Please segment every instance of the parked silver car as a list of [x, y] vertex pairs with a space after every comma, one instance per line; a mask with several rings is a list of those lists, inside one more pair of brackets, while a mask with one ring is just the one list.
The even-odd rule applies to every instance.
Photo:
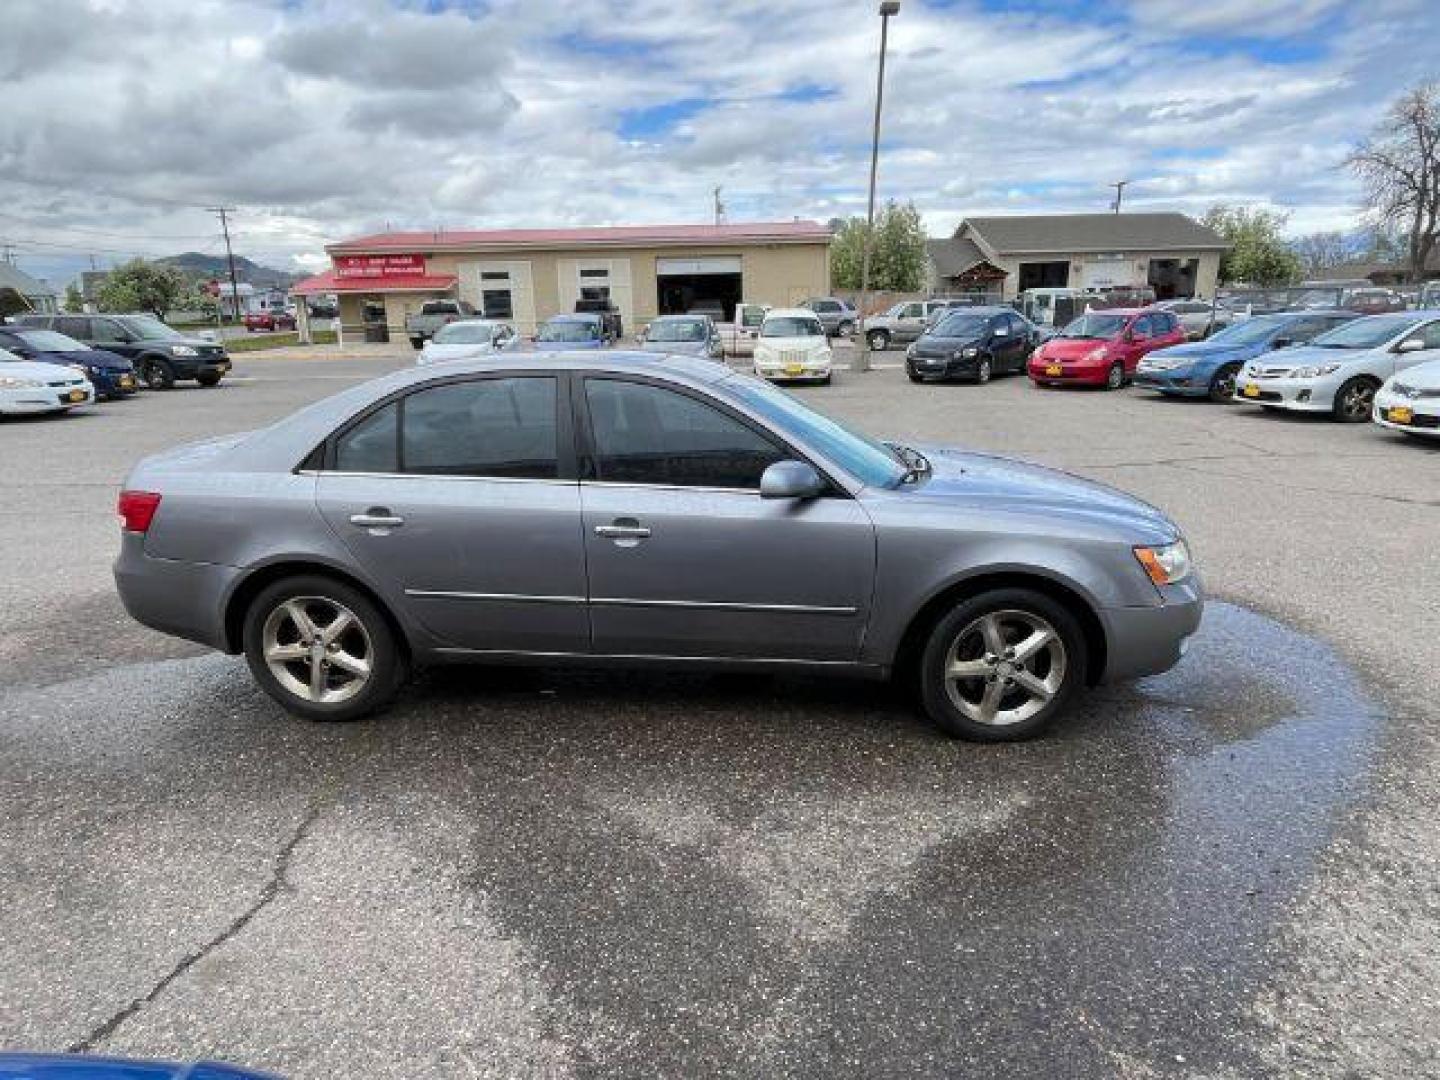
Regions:
[[927, 713], [951, 734], [1000, 741], [1033, 735], [1062, 713], [1083, 685], [1159, 672], [1177, 663], [1201, 618], [1201, 591], [1179, 530], [1162, 512], [1119, 491], [1048, 469], [978, 453], [885, 444], [851, 431], [763, 381], [702, 360], [629, 353], [520, 355], [402, 371], [333, 396], [260, 431], [195, 443], [142, 461], [119, 496], [123, 535], [115, 576], [126, 609], [145, 625], [245, 657], [260, 685], [291, 712], [317, 719], [352, 719], [385, 704], [413, 665], [460, 660], [794, 670], [915, 678]]
[[858, 312], [848, 301], [834, 297], [809, 298], [797, 306], [813, 311], [821, 322], [827, 335], [831, 337], [849, 337], [854, 331]]
[[710, 317], [704, 314], [662, 315], [650, 322], [636, 338], [641, 351], [647, 352], [704, 357], [714, 360], [722, 359], [724, 350], [719, 331]]

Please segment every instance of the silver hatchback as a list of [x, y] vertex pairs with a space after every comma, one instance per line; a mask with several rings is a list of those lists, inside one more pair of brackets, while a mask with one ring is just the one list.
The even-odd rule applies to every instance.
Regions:
[[353, 719], [386, 703], [415, 665], [464, 660], [818, 671], [916, 680], [926, 712], [949, 733], [984, 740], [1025, 738], [1049, 724], [1086, 684], [1156, 673], [1176, 664], [1201, 618], [1201, 591], [1179, 529], [1158, 510], [1121, 492], [1048, 469], [983, 454], [879, 442], [841, 426], [767, 383], [701, 360], [613, 352], [599, 357], [515, 355], [402, 371], [341, 393], [260, 431], [193, 444], [142, 461], [119, 497], [124, 532], [115, 578], [127, 610], [145, 625], [246, 657], [259, 684], [290, 711], [312, 719]]

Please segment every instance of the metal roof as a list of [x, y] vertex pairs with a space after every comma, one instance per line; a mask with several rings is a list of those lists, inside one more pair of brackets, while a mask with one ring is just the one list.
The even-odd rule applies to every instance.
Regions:
[[828, 243], [831, 237], [828, 227], [815, 221], [732, 223], [717, 225], [661, 225], [544, 229], [448, 230], [390, 232], [361, 237], [326, 246], [331, 254], [402, 250], [423, 252], [447, 250], [552, 249], [607, 247], [650, 247], [745, 244]]
[[968, 227], [987, 246], [998, 254], [1148, 251], [1162, 250], [1223, 250], [1230, 247], [1216, 232], [1189, 216], [1175, 212], [1155, 213], [1110, 213], [971, 217], [962, 222], [961, 231]]
[[927, 253], [938, 275], [945, 278], [961, 275], [975, 266], [989, 261], [979, 247], [969, 237], [954, 237], [950, 238], [926, 240]]
[[59, 295], [51, 286], [30, 276], [8, 262], [0, 261], [0, 289], [12, 289], [25, 297], [33, 297], [46, 296], [55, 297]]

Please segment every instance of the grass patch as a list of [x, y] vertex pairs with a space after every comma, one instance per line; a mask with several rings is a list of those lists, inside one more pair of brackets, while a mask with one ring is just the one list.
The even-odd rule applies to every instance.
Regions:
[[[249, 335], [243, 338], [232, 338], [223, 342], [228, 353], [252, 352], [281, 347], [298, 345], [299, 341], [298, 332], [291, 332]], [[316, 345], [336, 344], [337, 338], [335, 331], [313, 331], [312, 342]]]

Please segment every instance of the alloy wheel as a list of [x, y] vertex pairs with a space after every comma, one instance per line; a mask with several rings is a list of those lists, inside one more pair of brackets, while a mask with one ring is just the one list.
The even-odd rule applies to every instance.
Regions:
[[1238, 368], [1224, 368], [1216, 377], [1211, 396], [1216, 400], [1227, 401], [1234, 397], [1237, 387]]
[[1372, 411], [1376, 389], [1372, 384], [1365, 382], [1355, 382], [1342, 389], [1340, 400], [1340, 407], [1343, 417], [1349, 420], [1367, 419]]
[[263, 659], [277, 683], [303, 701], [320, 704], [340, 704], [361, 693], [371, 680], [375, 656], [373, 644], [364, 624], [349, 608], [331, 599], [315, 596], [302, 596], [285, 599], [266, 618], [262, 632]]
[[1123, 385], [1124, 377], [1122, 365], [1116, 364], [1109, 369], [1106, 385], [1108, 389], [1118, 389]]
[[1022, 723], [1045, 708], [1064, 685], [1068, 656], [1061, 636], [1048, 621], [1033, 613], [1020, 610], [1003, 610], [982, 615], [967, 625], [956, 637], [947, 651], [944, 672], [946, 694], [957, 710], [976, 723], [999, 727]]
[[979, 362], [977, 369], [977, 382], [984, 384], [990, 381], [992, 373], [991, 363], [987, 358]]

